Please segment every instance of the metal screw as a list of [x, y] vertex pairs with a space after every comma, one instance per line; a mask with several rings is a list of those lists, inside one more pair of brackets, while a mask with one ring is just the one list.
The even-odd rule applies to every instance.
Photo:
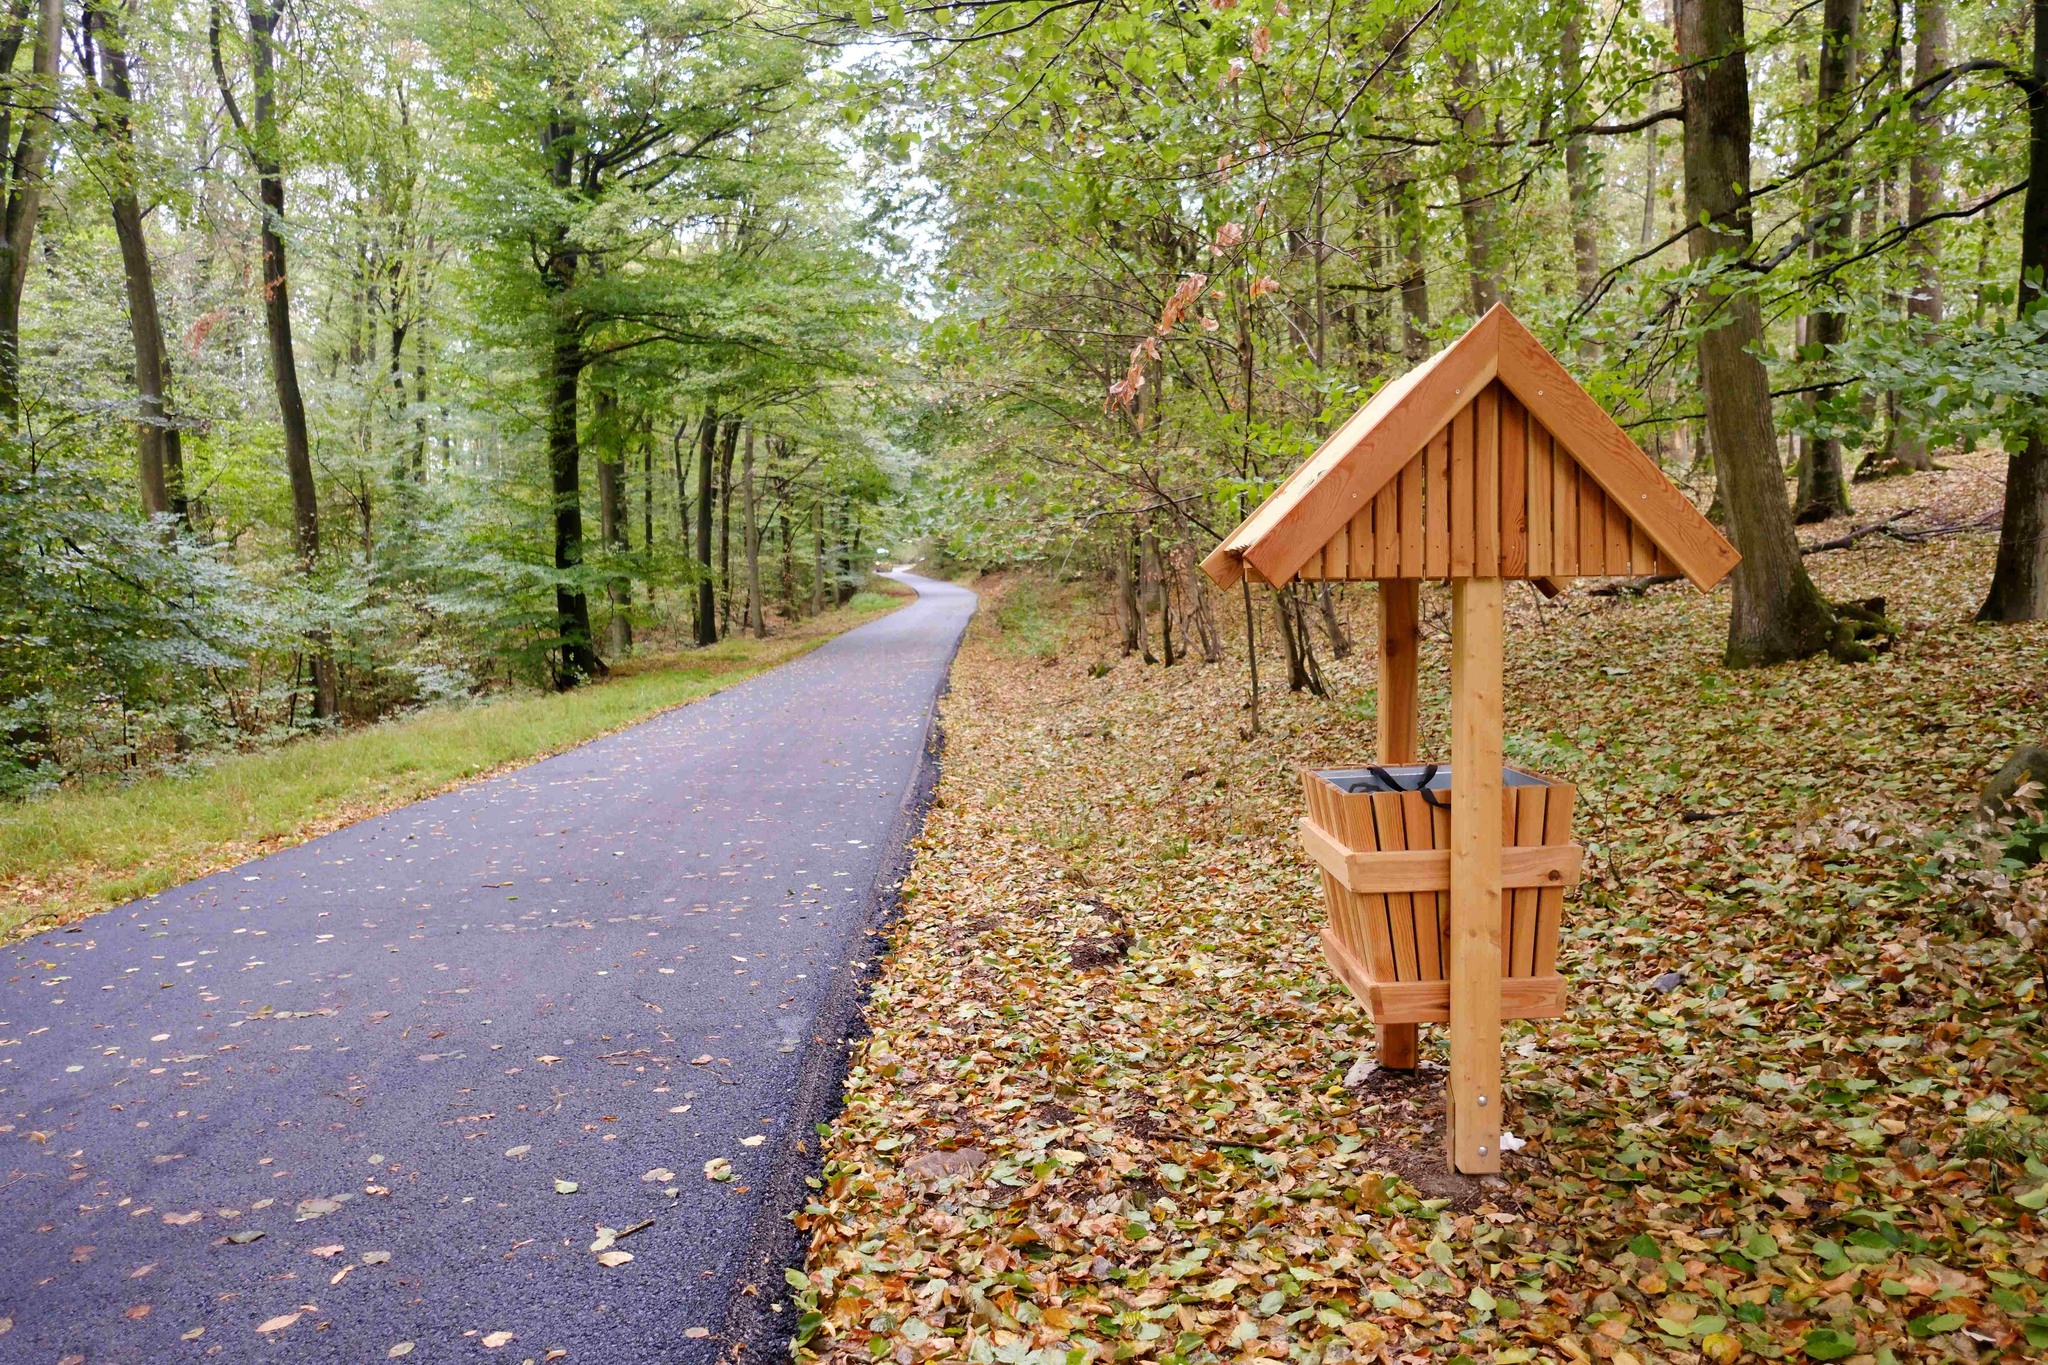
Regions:
[[1478, 1155], [1483, 1156], [1487, 1155], [1488, 1150], [1486, 1146], [1480, 1145], [1477, 1149]]
[[1476, 1096], [1476, 1102], [1478, 1106], [1483, 1107], [1487, 1104], [1487, 1098], [1483, 1095]]

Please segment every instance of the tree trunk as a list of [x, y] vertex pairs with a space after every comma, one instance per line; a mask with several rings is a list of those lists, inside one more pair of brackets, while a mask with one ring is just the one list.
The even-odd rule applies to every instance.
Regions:
[[[209, 40], [215, 77], [230, 119], [240, 136], [244, 153], [258, 177], [263, 303], [269, 362], [284, 441], [286, 466], [294, 512], [294, 545], [303, 569], [310, 574], [317, 564], [319, 541], [318, 492], [310, 457], [310, 439], [293, 344], [286, 250], [282, 234], [285, 217], [285, 195], [278, 116], [275, 35], [281, 12], [270, 0], [251, 0], [247, 7], [252, 99], [248, 120], [244, 120], [226, 72], [221, 46], [221, 8], [217, 0], [210, 9]], [[315, 631], [310, 644], [314, 716], [324, 720], [338, 714], [338, 678], [325, 632]]]
[[[1817, 80], [1816, 150], [1834, 141], [1851, 111], [1850, 89], [1855, 77], [1857, 57], [1857, 19], [1862, 0], [1824, 0]], [[1801, 444], [1795, 521], [1804, 525], [1850, 514], [1842, 440], [1830, 429], [1813, 435]], [[1810, 249], [1812, 263], [1817, 271], [1847, 249], [1851, 224], [1851, 186], [1846, 158], [1838, 157], [1816, 169], [1811, 178], [1816, 199]], [[1823, 305], [1809, 313], [1806, 352], [1825, 372], [1832, 363], [1832, 352], [1846, 339], [1847, 321], [1838, 301], [1841, 282], [1835, 278], [1819, 285]], [[1825, 409], [1838, 393], [1837, 386], [1827, 385], [1815, 390], [1814, 406]]]
[[[629, 517], [625, 494], [625, 476], [615, 394], [601, 387], [594, 395], [594, 429], [599, 442], [598, 477], [601, 540], [610, 556], [623, 556], [629, 552]], [[617, 657], [631, 652], [631, 577], [614, 565], [607, 568], [606, 583], [608, 606], [608, 648]]]
[[1117, 578], [1117, 604], [1122, 654], [1125, 658], [1142, 647], [1146, 632], [1138, 595], [1137, 579], [1133, 563], [1136, 547], [1135, 539], [1127, 539], [1120, 528], [1113, 539]]
[[[59, 66], [64, 19], [63, 0], [40, 0], [30, 74], [9, 96], [9, 119], [0, 125], [0, 153], [6, 156], [4, 202], [0, 202], [0, 420], [10, 432], [19, 426], [20, 388], [20, 328], [21, 306], [32, 245], [39, 218], [46, 171], [55, 133], [55, 110], [60, 87]], [[11, 70], [27, 21], [27, 0], [18, 0], [5, 24], [5, 69]], [[3, 139], [6, 127], [13, 122], [12, 111], [24, 107], [20, 133], [9, 142]]]
[[1411, 367], [1428, 358], [1431, 350], [1429, 343], [1430, 307], [1425, 248], [1426, 215], [1420, 189], [1412, 180], [1396, 187], [1393, 198], [1394, 232], [1401, 259], [1400, 293], [1403, 322], [1403, 357]]
[[730, 635], [734, 581], [732, 573], [732, 513], [733, 469], [741, 418], [728, 417], [721, 429], [719, 476], [719, 590], [719, 635]]
[[153, 274], [137, 192], [132, 117], [132, 81], [119, 0], [87, 0], [83, 17], [89, 40], [82, 53], [88, 82], [105, 87], [96, 90], [95, 119], [100, 137], [109, 149], [110, 209], [123, 264], [140, 413], [137, 422], [137, 472], [141, 504], [148, 515], [172, 514], [182, 524], [186, 516], [180, 441], [166, 418], [169, 370]]
[[[1768, 378], [1756, 350], [1762, 339], [1761, 313], [1755, 295], [1745, 290], [1721, 294], [1702, 288], [1693, 306], [1716, 315], [1698, 339], [1701, 387], [1721, 500], [1741, 560], [1734, 572], [1727, 660], [1738, 667], [1803, 657], [1829, 648], [1834, 629], [1833, 613], [1804, 570], [1790, 516], [1773, 428]], [[1749, 201], [1751, 123], [1742, 0], [1678, 0], [1678, 55], [1684, 74], [1684, 170], [1691, 258], [1696, 264], [1743, 257], [1752, 243]]]
[[1496, 274], [1494, 208], [1481, 183], [1478, 142], [1487, 135], [1487, 119], [1480, 99], [1474, 61], [1468, 56], [1455, 58], [1452, 75], [1455, 104], [1453, 111], [1465, 140], [1454, 169], [1466, 249], [1472, 310], [1475, 317], [1483, 316], [1501, 297], [1501, 286]]
[[[1991, 586], [1976, 619], [2002, 622], [2048, 619], [2048, 436], [2037, 420], [2031, 431], [2009, 435], [2007, 476], [1999, 545]], [[2020, 233], [2019, 310], [2023, 316], [2048, 305], [2041, 280], [2048, 271], [2048, 0], [2035, 0], [2032, 6], [2034, 27], [2031, 81], [2027, 94], [2029, 121], [2029, 184], [2024, 196]]]
[[580, 491], [580, 441], [578, 429], [579, 390], [584, 357], [580, 341], [566, 321], [558, 321], [552, 350], [550, 402], [546, 420], [547, 442], [553, 499], [554, 562], [557, 573], [556, 596], [561, 686], [571, 686], [607, 671], [595, 650], [587, 597], [575, 575], [585, 560]]
[[748, 622], [756, 639], [766, 639], [759, 565], [759, 540], [754, 478], [754, 427], [750, 422], [745, 429], [742, 463], [743, 521], [744, 552], [747, 582], [747, 608]]
[[719, 420], [715, 404], [707, 403], [700, 425], [696, 520], [697, 539], [696, 554], [699, 577], [696, 599], [696, 643], [700, 646], [715, 644], [718, 638], [713, 560], [713, 464], [716, 453]]
[[[1567, 137], [1565, 151], [1567, 189], [1571, 212], [1576, 283], [1581, 301], [1590, 298], [1602, 274], [1599, 235], [1598, 186], [1594, 177], [1587, 135], [1577, 134]], [[1562, 32], [1562, 73], [1566, 91], [1563, 114], [1569, 128], [1585, 124], [1586, 106], [1583, 96], [1581, 10], [1573, 7]], [[1591, 365], [1599, 359], [1599, 344], [1586, 334], [1577, 344], [1580, 362]]]
[[814, 557], [811, 610], [814, 616], [821, 615], [825, 608], [824, 496], [822, 488], [813, 508], [813, 527]]
[[[1918, 222], [1943, 209], [1945, 200], [1939, 146], [1945, 130], [1942, 117], [1932, 105], [1916, 112], [1916, 141], [1908, 168], [1907, 221]], [[1928, 345], [1944, 314], [1939, 269], [1940, 224], [1931, 224], [1916, 231], [1907, 241], [1907, 255], [1916, 275], [1905, 306], [1910, 327]], [[1947, 59], [1948, 33], [1944, 0], [1916, 0], [1913, 85], [1917, 87], [1937, 76]], [[1923, 427], [1904, 413], [1892, 448], [1891, 463], [1906, 470], [1926, 470], [1934, 468]]]

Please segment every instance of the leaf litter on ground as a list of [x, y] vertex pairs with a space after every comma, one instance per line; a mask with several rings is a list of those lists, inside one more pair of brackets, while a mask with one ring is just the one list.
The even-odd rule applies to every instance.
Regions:
[[[1635, 598], [1514, 599], [1508, 652], [1509, 761], [1577, 782], [1588, 879], [1568, 903], [1560, 960], [1571, 984], [1569, 1017], [1507, 1028], [1508, 1127], [1527, 1142], [1492, 1180], [1443, 1172], [1440, 1030], [1426, 1029], [1423, 1069], [1343, 1078], [1373, 1051], [1371, 1021], [1321, 964], [1319, 885], [1294, 840], [1299, 769], [1373, 756], [1373, 596], [1363, 584], [1339, 594], [1358, 648], [1341, 662], [1317, 639], [1332, 695], [1285, 694], [1269, 606], [1261, 605], [1262, 731], [1246, 739], [1244, 660], [1159, 668], [1118, 656], [1108, 604], [1069, 587], [1054, 647], [1003, 626], [1008, 593], [1050, 594], [1037, 582], [991, 583], [952, 674], [942, 775], [825, 1155], [822, 1185], [800, 1217], [811, 1252], [793, 1279], [801, 1360], [1555, 1360], [2019, 1360], [2048, 1352], [2048, 1053], [2041, 965], [1990, 922], [1983, 882], [1954, 876], [1942, 834], [1968, 822], [1974, 789], [2014, 746], [2048, 731], [2048, 627], [1972, 625], [1995, 541], [1973, 533], [1909, 545], [1873, 537], [1806, 562], [1831, 598], [1885, 596], [1901, 637], [1876, 663], [1730, 671], [1719, 664], [1728, 597], [1669, 586]], [[1982, 459], [1859, 491], [1866, 520], [1891, 504], [1976, 509], [1997, 490]], [[1447, 601], [1426, 594], [1424, 754], [1446, 753]], [[1127, 958], [1081, 970], [1073, 950], [1112, 928], [1132, 935]]]

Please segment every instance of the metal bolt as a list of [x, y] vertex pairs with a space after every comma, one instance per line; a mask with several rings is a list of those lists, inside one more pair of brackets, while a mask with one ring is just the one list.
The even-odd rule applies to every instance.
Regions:
[[1477, 1149], [1478, 1155], [1483, 1156], [1487, 1155], [1488, 1150], [1486, 1146], [1480, 1145]]
[[1483, 1095], [1476, 1096], [1476, 1102], [1478, 1106], [1483, 1107], [1487, 1105], [1487, 1098]]

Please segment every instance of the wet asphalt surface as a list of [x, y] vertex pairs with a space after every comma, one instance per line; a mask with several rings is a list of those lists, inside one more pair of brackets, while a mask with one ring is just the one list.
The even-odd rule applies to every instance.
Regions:
[[[335, 1361], [440, 1361], [685, 1362], [782, 1358], [795, 1317], [781, 1272], [801, 1250], [788, 1219], [817, 1163], [816, 1123], [834, 1107], [863, 982], [931, 780], [934, 704], [975, 598], [948, 584], [912, 578], [921, 600], [769, 673], [605, 739], [0, 951], [0, 1362]], [[634, 1259], [607, 1269], [590, 1249], [598, 1229], [641, 1225], [613, 1247]], [[705, 1163], [723, 1159], [732, 1178], [708, 1179]]]

